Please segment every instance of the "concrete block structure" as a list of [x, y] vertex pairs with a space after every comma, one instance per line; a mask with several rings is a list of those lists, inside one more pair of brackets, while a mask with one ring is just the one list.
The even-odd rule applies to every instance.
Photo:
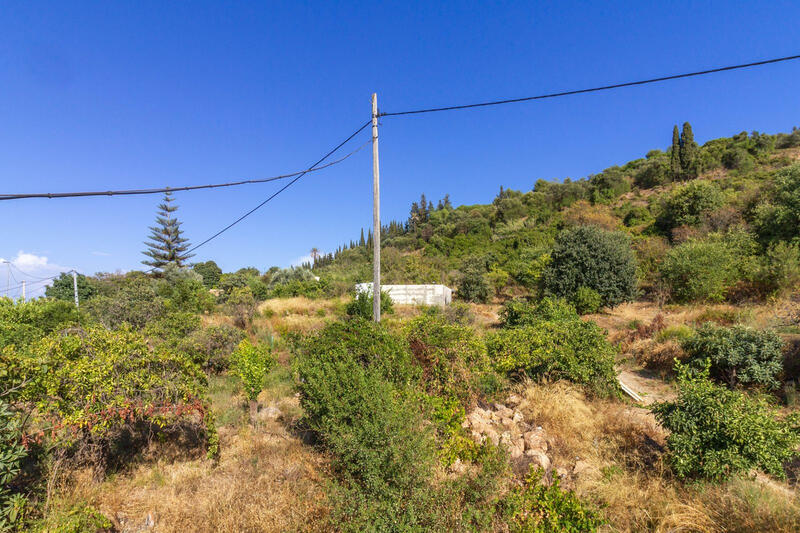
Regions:
[[[426, 284], [422, 285], [381, 285], [382, 291], [388, 294], [394, 303], [404, 305], [415, 305], [444, 306], [449, 305], [452, 301], [452, 289], [440, 284]], [[366, 293], [371, 295], [373, 290], [373, 283], [358, 283], [355, 288], [357, 293]]]

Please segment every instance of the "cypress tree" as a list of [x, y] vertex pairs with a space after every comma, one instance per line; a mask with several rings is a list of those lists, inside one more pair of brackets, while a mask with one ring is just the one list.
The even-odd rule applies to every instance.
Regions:
[[681, 155], [681, 147], [679, 130], [676, 124], [673, 129], [670, 163], [670, 168], [674, 180], [678, 180], [682, 174]]
[[683, 125], [680, 142], [680, 160], [683, 174], [688, 180], [697, 176], [697, 166], [696, 162], [697, 152], [697, 145], [694, 140], [691, 125], [686, 121]]
[[195, 255], [187, 253], [189, 246], [188, 240], [182, 237], [181, 223], [173, 214], [179, 207], [173, 203], [174, 199], [171, 192], [167, 192], [162, 202], [158, 207], [158, 213], [156, 219], [156, 226], [149, 227], [151, 234], [145, 242], [147, 249], [142, 253], [150, 258], [141, 262], [158, 270], [173, 262], [177, 267], [182, 267], [186, 261]]
[[362, 247], [366, 245], [365, 237], [364, 236], [363, 228], [362, 226], [361, 231], [359, 243], [359, 246], [363, 246]]

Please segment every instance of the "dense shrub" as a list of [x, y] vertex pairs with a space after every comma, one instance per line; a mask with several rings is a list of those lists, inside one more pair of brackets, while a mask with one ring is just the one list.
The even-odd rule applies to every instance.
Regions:
[[110, 282], [101, 295], [93, 297], [84, 307], [94, 318], [104, 325], [111, 328], [117, 328], [127, 324], [139, 329], [145, 327], [149, 322], [157, 319], [164, 315], [167, 310], [166, 301], [156, 293], [154, 281], [142, 275], [131, 275], [124, 277], [119, 277]]
[[247, 287], [233, 288], [225, 303], [225, 310], [233, 319], [235, 325], [240, 328], [246, 328], [251, 322], [256, 310], [256, 302], [251, 290]]
[[707, 301], [714, 302], [723, 300], [728, 290], [737, 279], [737, 258], [731, 248], [724, 241], [702, 241], [692, 240], [670, 249], [661, 267], [660, 276], [668, 288], [672, 299], [677, 302]]
[[20, 392], [19, 401], [34, 407], [31, 423], [33, 428], [52, 428], [47, 437], [63, 451], [69, 451], [79, 460], [89, 461], [101, 470], [126, 450], [126, 442], [143, 443], [150, 433], [172, 432], [187, 429], [212, 439], [214, 434], [205, 399], [205, 377], [199, 368], [181, 356], [160, 348], [151, 349], [143, 336], [125, 327], [113, 332], [99, 326], [52, 334], [34, 344], [28, 352], [5, 352], [0, 360], [0, 376], [10, 369], [23, 373], [24, 385]]
[[779, 388], [778, 377], [782, 370], [782, 354], [783, 342], [779, 335], [769, 330], [761, 331], [743, 326], [721, 327], [707, 323], [681, 345], [689, 355], [694, 365], [703, 368], [706, 364], [710, 364], [711, 375], [733, 387], [737, 385], [761, 385], [773, 389]]
[[563, 299], [545, 297], [533, 304], [523, 300], [510, 300], [505, 303], [499, 314], [502, 326], [506, 328], [528, 325], [533, 325], [542, 320], [553, 321], [566, 321], [573, 320], [577, 317], [575, 307]]
[[502, 509], [504, 517], [508, 521], [510, 531], [524, 533], [530, 532], [543, 533], [577, 532], [586, 533], [594, 532], [605, 523], [599, 512], [582, 501], [574, 492], [565, 490], [560, 487], [560, 477], [554, 473], [552, 483], [548, 484], [543, 483], [544, 471], [532, 467], [522, 487], [515, 488], [502, 500]]
[[215, 261], [210, 260], [192, 265], [192, 269], [201, 276], [203, 284], [207, 289], [210, 289], [216, 287], [220, 280], [222, 273], [221, 268], [217, 265]]
[[579, 287], [575, 294], [573, 300], [576, 310], [580, 314], [595, 313], [601, 306], [602, 297], [595, 290], [585, 287]]
[[764, 295], [777, 294], [795, 289], [800, 283], [800, 243], [788, 243], [779, 241], [769, 245], [765, 253], [761, 258], [757, 274], [757, 280]]
[[614, 348], [606, 339], [604, 333], [595, 323], [583, 321], [569, 305], [557, 300], [545, 300], [536, 307], [527, 309], [519, 302], [513, 305], [505, 316], [506, 324], [522, 324], [517, 327], [502, 330], [487, 336], [486, 342], [489, 355], [498, 371], [509, 373], [523, 373], [534, 379], [565, 379], [585, 385], [601, 396], [615, 395], [619, 390], [614, 369]]
[[[373, 312], [374, 300], [371, 292], [361, 291], [356, 294], [351, 302], [347, 304], [345, 311], [348, 316], [364, 318], [365, 319], [373, 319]], [[381, 314], [390, 314], [393, 310], [393, 303], [388, 293], [381, 291], [380, 305], [381, 309]]]
[[231, 357], [232, 366], [242, 382], [248, 400], [254, 402], [263, 388], [267, 374], [274, 365], [275, 361], [271, 354], [268, 346], [262, 345], [255, 345], [245, 338], [237, 347]]
[[490, 294], [490, 286], [487, 278], [485, 264], [481, 261], [476, 259], [472, 259], [465, 262], [461, 270], [461, 275], [458, 281], [457, 292], [457, 297], [465, 301], [482, 303], [488, 301]]
[[73, 280], [72, 273], [62, 272], [58, 277], [54, 279], [51, 285], [45, 287], [45, 297], [71, 302], [74, 302], [74, 290], [75, 288], [74, 281], [77, 281], [77, 290], [80, 303], [84, 303], [95, 294], [95, 288], [89, 281], [85, 275], [81, 274], [76, 274], [76, 280]]
[[722, 206], [724, 200], [723, 195], [716, 183], [700, 180], [696, 180], [680, 187], [664, 197], [661, 204], [661, 211], [656, 220], [656, 224], [663, 232], [669, 236], [671, 230], [680, 226], [695, 226], [700, 223], [704, 215]]
[[633, 299], [636, 293], [636, 262], [628, 239], [623, 233], [606, 231], [595, 227], [579, 227], [559, 233], [549, 262], [543, 274], [542, 283], [546, 293], [573, 300], [579, 288], [584, 287], [596, 291], [601, 297], [601, 306], [613, 306]]
[[795, 164], [787, 168], [776, 171], [774, 175], [774, 187], [755, 211], [753, 218], [753, 223], [762, 242], [767, 243], [780, 240], [789, 241], [798, 239], [800, 224], [800, 164]]
[[7, 298], [0, 298], [0, 348], [13, 345], [20, 349], [23, 349], [45, 335], [62, 328], [77, 324], [81, 321], [81, 315], [72, 303], [56, 300], [47, 300], [41, 299], [15, 303]]
[[780, 478], [784, 477], [783, 464], [796, 456], [796, 450], [800, 442], [800, 427], [795, 418], [780, 419], [764, 399], [752, 398], [740, 392], [712, 383], [707, 370], [693, 372], [687, 367], [678, 366], [679, 395], [675, 401], [659, 403], [653, 409], [657, 419], [671, 433], [667, 439], [670, 463], [674, 472], [681, 478], [701, 477], [718, 480], [756, 468]]
[[467, 405], [478, 396], [480, 376], [491, 371], [484, 344], [471, 327], [449, 323], [442, 312], [437, 309], [433, 309], [414, 319], [405, 327], [409, 346], [416, 361], [422, 368], [422, 381], [427, 393], [434, 395], [457, 398], [462, 405]]
[[214, 372], [221, 372], [229, 367], [229, 357], [234, 350], [245, 337], [245, 333], [240, 329], [223, 324], [198, 329], [194, 331], [177, 344], [177, 350], [188, 355], [191, 360], [205, 369]]
[[435, 458], [432, 434], [421, 418], [419, 407], [412, 403], [406, 391], [413, 375], [410, 356], [404, 344], [379, 326], [359, 319], [343, 324], [332, 324], [300, 344], [296, 365], [301, 404], [305, 412], [305, 421], [332, 454], [332, 464], [339, 480], [339, 492], [344, 493], [336, 512], [339, 519], [357, 523], [365, 521], [364, 512], [372, 523], [362, 524], [378, 530], [385, 529], [398, 530], [421, 527], [422, 516], [416, 506], [428, 486]]
[[215, 302], [214, 298], [204, 286], [202, 276], [193, 270], [186, 268], [180, 268], [171, 263], [164, 267], [162, 274], [156, 285], [156, 293], [166, 300], [171, 309], [190, 312], [197, 312], [212, 311]]
[[[21, 463], [27, 452], [21, 442], [20, 423], [15, 413], [12, 412], [4, 401], [0, 400], [0, 531], [10, 530], [20, 517], [24, 503], [24, 499], [22, 495], [14, 493], [9, 485], [20, 472]], [[3, 394], [9, 391], [2, 390]]]

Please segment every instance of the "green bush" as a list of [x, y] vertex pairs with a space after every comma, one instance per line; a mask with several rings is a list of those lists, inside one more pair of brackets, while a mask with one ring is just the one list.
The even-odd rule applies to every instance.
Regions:
[[585, 287], [579, 287], [575, 294], [573, 301], [577, 312], [582, 315], [597, 312], [601, 306], [601, 296], [595, 290]]
[[249, 326], [256, 311], [256, 302], [252, 292], [248, 287], [238, 287], [232, 289], [225, 302], [225, 309], [228, 314], [233, 317], [234, 324], [238, 327], [243, 329]]
[[579, 288], [584, 287], [596, 291], [601, 297], [601, 306], [613, 306], [625, 301], [631, 301], [636, 296], [636, 264], [629, 240], [623, 233], [606, 231], [596, 227], [585, 226], [563, 231], [559, 234], [549, 262], [542, 276], [542, 283], [545, 293], [565, 298], [569, 300], [574, 299]]
[[461, 275], [458, 281], [457, 292], [458, 298], [465, 301], [483, 303], [489, 300], [490, 292], [490, 286], [487, 278], [485, 264], [481, 261], [476, 259], [466, 260], [461, 269]]
[[675, 247], [669, 251], [661, 267], [660, 275], [670, 292], [671, 299], [677, 302], [713, 302], [722, 301], [733, 284], [738, 279], [737, 258], [730, 246], [721, 241], [702, 241], [692, 240]]
[[15, 303], [7, 298], [0, 298], [0, 349], [12, 345], [22, 349], [48, 334], [63, 328], [78, 324], [81, 320], [81, 315], [72, 303], [66, 301], [41, 299]]
[[240, 329], [223, 324], [197, 329], [183, 339], [176, 347], [178, 351], [187, 354], [192, 361], [206, 370], [214, 372], [221, 372], [229, 367], [229, 357], [238, 345], [245, 338], [245, 333]]
[[[426, 493], [436, 456], [431, 432], [421, 418], [419, 406], [409, 399], [408, 387], [413, 375], [410, 355], [402, 341], [384, 330], [381, 326], [362, 320], [354, 320], [344, 324], [330, 324], [319, 333], [300, 342], [296, 364], [300, 401], [305, 413], [305, 422], [316, 434], [332, 455], [332, 465], [338, 477], [337, 492], [346, 497], [336, 498], [337, 521], [353, 524], [348, 529], [357, 530], [359, 523], [378, 531], [384, 528], [392, 530], [419, 528], [422, 517], [416, 505]], [[366, 519], [380, 521], [363, 524]]]
[[171, 263], [163, 268], [162, 277], [156, 282], [156, 291], [158, 295], [165, 299], [169, 309], [188, 312], [203, 312], [213, 310], [215, 299], [204, 285], [202, 276], [189, 268], [180, 268]]
[[268, 373], [274, 365], [275, 361], [271, 354], [268, 346], [262, 345], [253, 345], [248, 339], [241, 341], [231, 357], [232, 365], [236, 373], [242, 381], [246, 396], [250, 402], [256, 401], [259, 394], [263, 388], [264, 382]]
[[773, 189], [766, 194], [762, 204], [755, 210], [753, 224], [762, 242], [766, 243], [783, 240], [790, 241], [798, 239], [798, 227], [800, 227], [800, 164], [795, 164], [789, 167], [779, 170], [774, 173]]
[[593, 532], [606, 523], [601, 517], [600, 513], [582, 501], [574, 492], [561, 489], [559, 476], [553, 472], [553, 481], [549, 485], [542, 482], [544, 475], [543, 470], [531, 468], [523, 486], [512, 489], [502, 502], [502, 511], [511, 532], [528, 533]]
[[785, 476], [783, 464], [795, 457], [800, 440], [800, 427], [796, 418], [780, 419], [764, 399], [753, 398], [710, 381], [708, 368], [698, 372], [684, 366], [677, 365], [679, 394], [675, 401], [659, 403], [653, 408], [656, 418], [670, 433], [667, 439], [669, 463], [679, 478], [704, 478], [719, 480], [756, 468], [780, 478]]
[[709, 362], [711, 375], [733, 387], [739, 385], [760, 385], [776, 390], [780, 385], [778, 377], [782, 370], [783, 360], [782, 350], [784, 342], [774, 331], [761, 331], [743, 326], [721, 327], [707, 323], [683, 343], [684, 350], [688, 353], [693, 364], [702, 368]]
[[774, 294], [780, 294], [786, 291], [790, 291], [800, 285], [800, 243], [790, 243], [778, 241], [769, 245], [765, 253], [760, 259], [760, 264], [756, 276], [762, 291], [765, 295]]
[[102, 294], [91, 299], [83, 306], [94, 318], [107, 327], [116, 328], [128, 324], [138, 329], [144, 328], [148, 323], [162, 317], [167, 311], [166, 301], [157, 294], [154, 281], [141, 274], [131, 275], [116, 278], [108, 282], [108, 286], [103, 288]]
[[[345, 311], [348, 316], [369, 319], [373, 319], [373, 311], [374, 301], [371, 293], [364, 291], [357, 293], [352, 301], [347, 304]], [[381, 291], [380, 305], [381, 309], [381, 314], [389, 314], [393, 312], [393, 303], [388, 293]]]
[[[534, 379], [566, 379], [587, 386], [597, 394], [603, 396], [618, 394], [619, 389], [614, 368], [615, 349], [606, 339], [604, 333], [595, 323], [582, 321], [572, 308], [572, 316], [563, 318], [537, 318], [535, 312], [526, 313], [522, 326], [502, 330], [488, 335], [486, 342], [489, 355], [498, 371], [509, 373], [523, 373]], [[556, 313], [562, 313], [558, 303], [550, 303], [548, 307], [556, 307]]]
[[567, 320], [574, 320], [577, 316], [574, 306], [564, 299], [545, 297], [538, 301], [533, 305], [523, 300], [508, 300], [499, 313], [502, 327], [507, 328], [528, 325], [533, 325], [542, 320], [560, 321]]
[[205, 375], [194, 364], [162, 347], [150, 348], [144, 336], [126, 327], [112, 332], [100, 326], [84, 329], [74, 328], [62, 333], [49, 335], [31, 346], [29, 351], [5, 351], [0, 359], [0, 376], [13, 371], [21, 374], [24, 385], [20, 391], [18, 401], [33, 408], [30, 424], [34, 427], [53, 427], [52, 432], [46, 436], [63, 451], [71, 452], [78, 460], [89, 461], [101, 470], [126, 450], [125, 442], [143, 444], [151, 433], [166, 433], [187, 429], [213, 440], [214, 432], [205, 397], [206, 387]]
[[696, 180], [680, 187], [664, 197], [661, 204], [661, 211], [656, 220], [656, 224], [663, 232], [669, 236], [669, 232], [675, 228], [685, 225], [696, 226], [701, 222], [703, 216], [722, 206], [724, 201], [723, 193], [715, 183], [701, 180]]
[[[22, 495], [13, 492], [10, 485], [19, 473], [22, 461], [26, 455], [26, 451], [21, 442], [20, 423], [16, 415], [11, 411], [6, 403], [0, 400], [0, 531], [10, 530], [19, 519], [24, 503], [24, 499]], [[0, 391], [4, 393], [8, 391]]]
[[209, 289], [216, 287], [220, 280], [222, 273], [221, 268], [217, 265], [215, 261], [210, 260], [192, 265], [192, 269], [202, 277], [202, 281], [205, 287]]
[[74, 281], [77, 281], [77, 290], [80, 303], [84, 303], [95, 295], [95, 288], [84, 274], [76, 274], [76, 280], [73, 280], [72, 273], [62, 272], [58, 277], [53, 280], [52, 284], [45, 288], [45, 296], [48, 298], [62, 300], [67, 302], [74, 303]]
[[449, 323], [443, 314], [437, 310], [431, 310], [408, 323], [405, 329], [409, 346], [416, 361], [422, 368], [422, 379], [426, 392], [434, 395], [457, 398], [462, 405], [468, 405], [479, 393], [479, 376], [491, 371], [484, 344], [471, 327]]

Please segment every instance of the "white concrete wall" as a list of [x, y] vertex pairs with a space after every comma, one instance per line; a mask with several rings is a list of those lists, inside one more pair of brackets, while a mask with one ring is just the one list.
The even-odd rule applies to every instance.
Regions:
[[[424, 285], [382, 285], [381, 290], [388, 294], [394, 303], [400, 304], [423, 305], [435, 305], [442, 306], [449, 305], [452, 301], [452, 290], [444, 285], [436, 284], [428, 284]], [[357, 293], [365, 292], [372, 295], [373, 287], [373, 283], [360, 283], [355, 286]]]

